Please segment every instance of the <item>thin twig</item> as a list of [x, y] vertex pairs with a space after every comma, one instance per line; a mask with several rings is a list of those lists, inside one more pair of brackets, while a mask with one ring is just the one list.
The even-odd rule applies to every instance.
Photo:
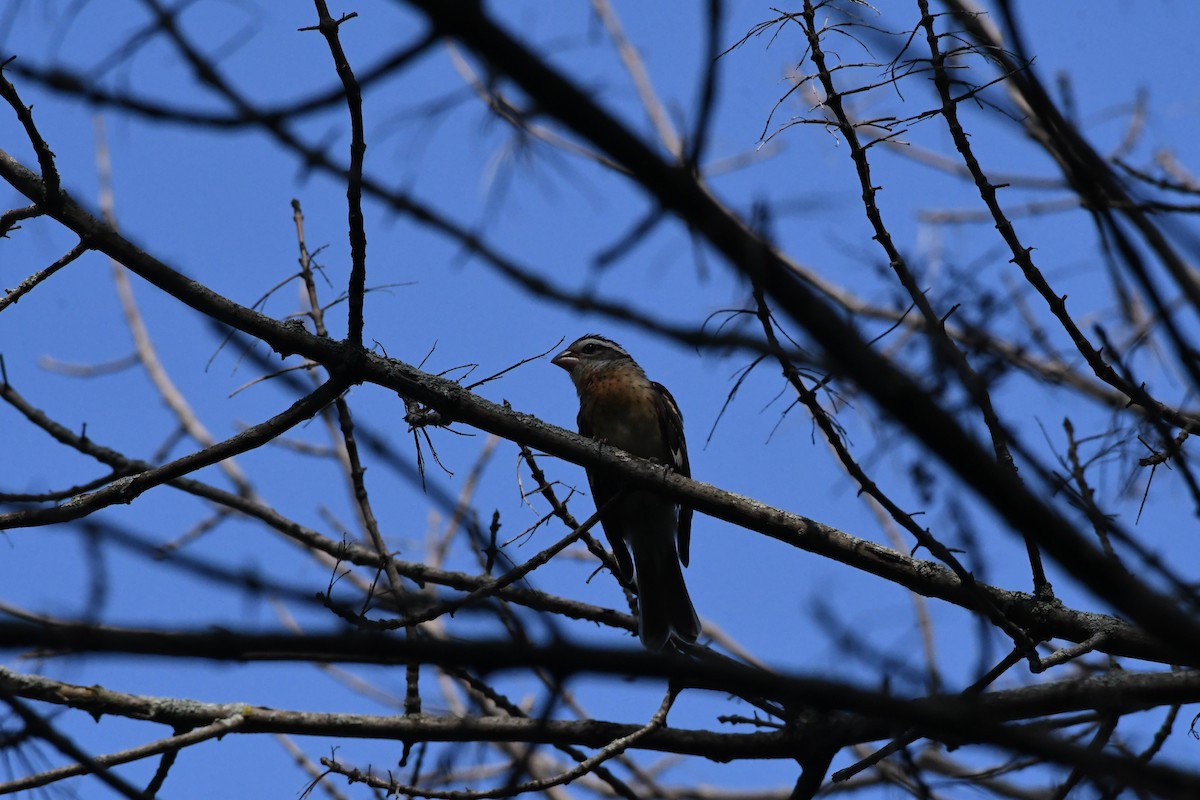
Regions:
[[[219, 738], [241, 726], [246, 718], [241, 714], [233, 714], [207, 725], [179, 734], [115, 753], [100, 755], [90, 758], [94, 765], [108, 767], [131, 762], [169, 752], [177, 752], [186, 747], [214, 738]], [[0, 783], [0, 795], [9, 794], [48, 785], [64, 779], [94, 772], [90, 765], [78, 763]], [[4, 687], [0, 683], [0, 692]]]
[[320, 21], [315, 29], [324, 36], [334, 61], [336, 71], [342, 82], [351, 123], [350, 165], [346, 175], [349, 238], [351, 250], [351, 270], [347, 293], [349, 302], [348, 329], [348, 342], [361, 347], [363, 340], [364, 314], [363, 304], [366, 281], [366, 239], [364, 218], [362, 208], [363, 180], [363, 167], [366, 148], [362, 110], [362, 96], [360, 87], [339, 39], [340, 25], [358, 16], [354, 11], [334, 21], [324, 0], [314, 0]]

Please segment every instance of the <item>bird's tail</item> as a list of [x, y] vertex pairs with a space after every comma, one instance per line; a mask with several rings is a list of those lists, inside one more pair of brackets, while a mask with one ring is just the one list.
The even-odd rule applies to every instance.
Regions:
[[672, 635], [685, 642], [691, 643], [697, 640], [701, 627], [687, 590], [673, 538], [635, 537], [630, 542], [633, 553], [639, 602], [639, 634], [644, 647], [655, 651], [660, 650]]

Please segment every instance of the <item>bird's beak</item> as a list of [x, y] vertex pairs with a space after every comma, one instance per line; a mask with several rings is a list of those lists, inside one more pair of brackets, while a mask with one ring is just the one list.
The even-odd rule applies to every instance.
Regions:
[[551, 361], [551, 363], [562, 368], [570, 373], [579, 361], [578, 356], [568, 348], [554, 357]]

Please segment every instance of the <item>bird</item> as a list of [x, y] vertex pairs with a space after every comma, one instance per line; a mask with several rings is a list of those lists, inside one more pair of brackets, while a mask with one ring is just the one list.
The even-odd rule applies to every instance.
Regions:
[[[632, 486], [619, 476], [597, 468], [586, 469], [593, 499], [601, 514], [600, 522], [614, 554], [618, 580], [638, 595], [639, 639], [648, 650], [660, 651], [672, 637], [684, 643], [694, 643], [702, 630], [680, 567], [688, 565], [693, 511], [651, 490]], [[579, 433], [643, 458], [655, 460], [683, 476], [691, 477], [681, 412], [672, 394], [661, 384], [650, 380], [641, 366], [617, 342], [595, 333], [579, 338], [550, 361], [567, 372], [576, 388], [580, 403], [577, 421]]]

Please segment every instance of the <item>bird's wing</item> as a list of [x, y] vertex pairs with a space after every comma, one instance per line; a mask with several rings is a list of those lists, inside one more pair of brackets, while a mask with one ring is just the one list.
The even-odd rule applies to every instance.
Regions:
[[[658, 403], [657, 413], [663, 440], [666, 444], [672, 469], [683, 476], [690, 478], [691, 472], [684, 431], [682, 415], [678, 405], [668, 389], [660, 383], [652, 383]], [[680, 560], [684, 566], [688, 566], [691, 529], [693, 510], [685, 505], [681, 505], [678, 518], [677, 543]]]

